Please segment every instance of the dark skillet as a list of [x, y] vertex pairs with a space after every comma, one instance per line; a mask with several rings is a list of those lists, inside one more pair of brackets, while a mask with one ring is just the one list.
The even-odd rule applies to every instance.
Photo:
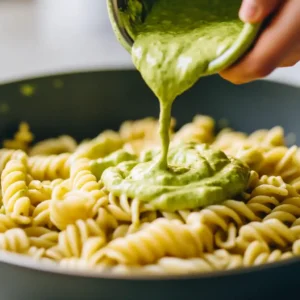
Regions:
[[[219, 272], [197, 276], [154, 278], [117, 278], [107, 274], [99, 274], [62, 272], [13, 255], [0, 254], [0, 300], [56, 300], [60, 299], [147, 300], [189, 299], [228, 300], [269, 299], [300, 299], [300, 260], [294, 259], [269, 265], [235, 271]], [[128, 119], [134, 119], [158, 115], [158, 102], [135, 71], [104, 71], [99, 72], [64, 75], [27, 80], [0, 86], [0, 126], [1, 138], [10, 137], [21, 121], [28, 121], [38, 140], [67, 133], [80, 139], [97, 135], [102, 129], [111, 128], [117, 129], [121, 122]], [[211, 115], [217, 119], [225, 118], [230, 120], [230, 125], [236, 129], [248, 132], [258, 129], [279, 125], [284, 127], [287, 133], [293, 132], [300, 137], [300, 89], [280, 84], [262, 81], [242, 86], [234, 86], [215, 76], [201, 79], [198, 84], [175, 102], [173, 113], [180, 125], [191, 120], [194, 115], [198, 113]], [[31, 97], [20, 94], [23, 84], [33, 86], [35, 91]]]

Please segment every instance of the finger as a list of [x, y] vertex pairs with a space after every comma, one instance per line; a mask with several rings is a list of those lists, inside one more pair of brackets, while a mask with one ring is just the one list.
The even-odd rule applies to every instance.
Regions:
[[239, 15], [242, 21], [250, 23], [255, 23], [263, 21], [266, 17], [270, 15], [279, 5], [279, 4], [283, 2], [282, 0], [243, 0], [243, 2], [240, 10]]
[[288, 56], [286, 56], [280, 64], [280, 67], [289, 67], [293, 66], [299, 62], [300, 60], [300, 44], [299, 44], [291, 51], [290, 52]]
[[280, 64], [298, 42], [300, 38], [299, 34], [300, 22], [300, 6], [298, 0], [290, 0], [285, 2], [280, 10], [267, 28], [262, 33], [255, 46], [251, 52], [247, 55], [237, 64], [226, 70], [221, 73], [222, 77], [236, 84], [242, 84], [269, 75], [274, 69], [280, 65]]

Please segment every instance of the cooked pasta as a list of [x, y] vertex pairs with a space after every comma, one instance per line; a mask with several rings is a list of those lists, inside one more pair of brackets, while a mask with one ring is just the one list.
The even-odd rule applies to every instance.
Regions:
[[[91, 269], [97, 272], [108, 271], [120, 274], [191, 274], [247, 267], [276, 262], [300, 255], [300, 149], [296, 146], [289, 147], [285, 144], [284, 131], [280, 126], [267, 130], [259, 130], [249, 135], [226, 128], [215, 135], [215, 120], [206, 116], [198, 116], [176, 132], [174, 119], [170, 131], [173, 145], [182, 142], [209, 143], [212, 148], [219, 149], [247, 164], [251, 170], [247, 187], [242, 194], [218, 204], [190, 210], [168, 211], [154, 208], [149, 204], [139, 201], [138, 197], [131, 198], [122, 193], [118, 196], [108, 190], [99, 174], [114, 164], [106, 159], [116, 151], [129, 151], [128, 159], [139, 157], [142, 162], [149, 150], [158, 146], [158, 121], [152, 118], [124, 123], [118, 132], [112, 131], [101, 132], [96, 138], [78, 143], [73, 138], [66, 135], [32, 144], [34, 137], [26, 123], [22, 123], [16, 135], [3, 143], [5, 148], [0, 149], [1, 200], [0, 219], [0, 250], [14, 252], [29, 256], [44, 263], [52, 262], [60, 268]], [[96, 172], [97, 165], [104, 169]]]
[[38, 143], [31, 148], [29, 153], [31, 156], [40, 155], [57, 155], [63, 153], [70, 153], [74, 152], [77, 146], [76, 142], [72, 137], [68, 136], [61, 136], [57, 138], [45, 140]]
[[59, 178], [65, 179], [69, 177], [70, 169], [70, 161], [69, 163], [70, 154], [66, 153], [62, 153], [64, 154], [45, 156], [33, 156], [29, 158], [28, 163], [29, 174], [34, 178], [40, 180], [53, 180]]
[[29, 213], [30, 207], [30, 200], [27, 192], [26, 177], [27, 169], [26, 164], [19, 160], [10, 160], [6, 165], [1, 175], [1, 181], [2, 193], [3, 197], [2, 199], [4, 206], [6, 212], [11, 215], [13, 219], [17, 222], [21, 224], [26, 224], [30, 223]]
[[4, 140], [3, 144], [5, 148], [10, 149], [20, 149], [26, 151], [27, 151], [29, 146], [32, 142], [34, 138], [33, 134], [30, 131], [29, 125], [27, 123], [23, 122], [22, 122], [19, 127], [19, 129], [17, 133], [15, 134], [14, 139], [8, 140]]

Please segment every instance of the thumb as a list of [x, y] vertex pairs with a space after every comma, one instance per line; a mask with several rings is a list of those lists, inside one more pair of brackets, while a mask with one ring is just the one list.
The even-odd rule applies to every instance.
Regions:
[[242, 21], [249, 23], [257, 23], [262, 21], [274, 11], [279, 5], [279, 4], [283, 2], [283, 0], [243, 0], [243, 2], [240, 10], [239, 15]]

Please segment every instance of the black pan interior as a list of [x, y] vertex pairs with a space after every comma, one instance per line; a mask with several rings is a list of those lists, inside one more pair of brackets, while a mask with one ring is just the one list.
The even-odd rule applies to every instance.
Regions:
[[[97, 135], [101, 130], [109, 128], [117, 129], [124, 120], [142, 118], [148, 116], [158, 117], [159, 111], [158, 102], [152, 92], [148, 89], [138, 73], [134, 71], [105, 71], [62, 75], [26, 80], [20, 82], [1, 85], [0, 90], [0, 133], [2, 137], [11, 136], [21, 121], [29, 122], [37, 140], [66, 133], [75, 137], [79, 140]], [[230, 126], [240, 131], [251, 132], [260, 128], [269, 128], [279, 125], [284, 127], [287, 133], [300, 134], [299, 110], [300, 106], [300, 88], [293, 87], [276, 83], [260, 81], [246, 85], [236, 86], [229, 83], [216, 76], [210, 76], [202, 79], [190, 90], [178, 98], [175, 102], [172, 115], [177, 119], [179, 125], [189, 122], [195, 114], [208, 114], [218, 119], [227, 118], [230, 122]], [[27, 91], [29, 87], [29, 91], [27, 97], [21, 91]]]
[[[21, 120], [29, 122], [37, 140], [62, 134], [70, 134], [79, 140], [97, 135], [101, 130], [108, 128], [117, 129], [124, 120], [142, 118], [148, 116], [159, 116], [158, 102], [135, 71], [103, 71], [62, 75], [27, 80], [0, 86], [0, 128], [1, 138], [11, 137]], [[43, 300], [61, 299], [150, 300], [159, 299], [202, 299], [219, 300], [278, 299], [299, 298], [298, 285], [300, 274], [300, 261], [296, 260], [269, 267], [261, 267], [257, 269], [224, 273], [190, 279], [182, 278], [175, 281], [167, 279], [163, 280], [123, 280], [111, 278], [87, 278], [44, 272], [0, 262], [0, 299], [10, 300], [21, 299]], [[219, 119], [226, 118], [235, 129], [248, 132], [261, 128], [269, 128], [279, 125], [284, 127], [287, 133], [292, 132], [299, 136], [300, 130], [299, 114], [300, 110], [300, 89], [280, 84], [262, 81], [242, 86], [236, 86], [224, 81], [217, 76], [202, 78], [197, 85], [180, 97], [175, 103], [173, 113], [180, 125], [190, 121], [195, 114], [207, 114]], [[27, 96], [23, 95], [25, 89]]]

